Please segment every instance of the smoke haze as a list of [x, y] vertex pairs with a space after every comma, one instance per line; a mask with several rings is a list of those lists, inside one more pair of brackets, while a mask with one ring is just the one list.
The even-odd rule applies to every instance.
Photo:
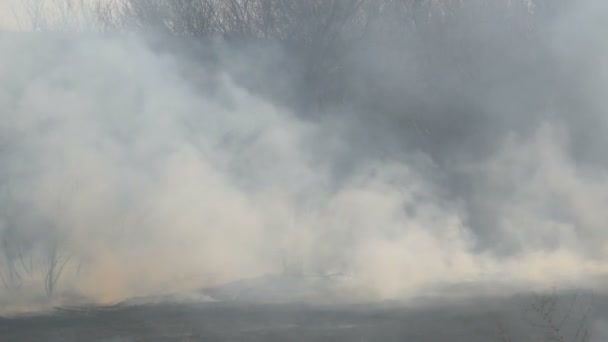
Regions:
[[[387, 21], [370, 23], [370, 34], [343, 60], [349, 73], [339, 89], [342, 98], [325, 106], [310, 105], [308, 94], [327, 91], [303, 87], [306, 72], [281, 45], [266, 41], [241, 44], [217, 39], [177, 42], [161, 34], [0, 33], [0, 229], [3, 290], [0, 299], [6, 306], [33, 305], [44, 294], [51, 259], [63, 268], [56, 284], [57, 293], [74, 293], [106, 303], [130, 297], [197, 289], [245, 278], [277, 273], [329, 273], [337, 271], [348, 273], [347, 286], [353, 299], [405, 299], [419, 296], [440, 285], [466, 283], [527, 287], [534, 286], [595, 287], [607, 270], [608, 214], [604, 208], [608, 200], [606, 98], [608, 79], [605, 18], [608, 8], [602, 1], [579, 1], [559, 12], [528, 23], [526, 15], [512, 17], [486, 6], [481, 19], [470, 12], [451, 15], [453, 35], [420, 27], [421, 34], [403, 34], [400, 45], [388, 43], [390, 34], [400, 36]], [[511, 30], [501, 29], [506, 20]]]

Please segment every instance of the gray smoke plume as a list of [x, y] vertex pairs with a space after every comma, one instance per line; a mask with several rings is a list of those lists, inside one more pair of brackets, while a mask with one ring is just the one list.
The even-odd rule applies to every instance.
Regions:
[[[529, 3], [513, 15], [480, 4], [444, 17], [444, 27], [418, 21], [406, 30], [388, 20], [370, 22], [368, 32], [333, 71], [326, 89], [308, 89], [304, 71], [286, 48], [271, 41], [177, 40], [163, 35], [68, 33], [0, 33], [0, 175], [1, 303], [29, 305], [44, 294], [73, 293], [104, 302], [140, 295], [189, 290], [269, 273], [347, 273], [353, 298], [377, 299], [414, 297], [440, 284], [468, 282], [522, 286], [572, 285], [596, 286], [596, 278], [606, 271], [607, 216], [603, 208], [608, 198], [604, 88], [608, 86], [605, 14], [608, 8], [602, 1], [582, 1], [546, 16]], [[336, 95], [322, 106], [312, 106], [309, 94]]]

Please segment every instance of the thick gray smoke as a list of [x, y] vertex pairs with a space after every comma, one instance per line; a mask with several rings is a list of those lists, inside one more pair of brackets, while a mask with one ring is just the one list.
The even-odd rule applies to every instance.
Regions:
[[[280, 272], [325, 274], [337, 271], [349, 274], [348, 287], [355, 298], [409, 298], [443, 283], [470, 282], [534, 286], [553, 284], [592, 286], [606, 270], [608, 177], [604, 148], [607, 134], [605, 90], [608, 84], [605, 16], [608, 8], [602, 1], [582, 1], [553, 16], [526, 23], [525, 16], [514, 18], [509, 32], [500, 28], [504, 15], [486, 8], [487, 20], [471, 20], [475, 13], [453, 14], [454, 37], [437, 32], [429, 25], [410, 35], [394, 32], [390, 22], [373, 22], [370, 34], [346, 62], [358, 71], [349, 76], [346, 100], [322, 107], [300, 106], [301, 72], [280, 46], [265, 42], [240, 46], [210, 39], [193, 46], [138, 34], [0, 33], [0, 173], [1, 303], [26, 306], [45, 293], [75, 293], [104, 302], [134, 296], [196, 289], [242, 278]], [[402, 36], [403, 46], [387, 44], [390, 34]]]

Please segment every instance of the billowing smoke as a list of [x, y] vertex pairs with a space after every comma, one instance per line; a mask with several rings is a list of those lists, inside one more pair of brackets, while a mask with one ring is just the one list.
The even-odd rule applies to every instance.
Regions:
[[608, 8], [601, 1], [584, 1], [543, 17], [531, 2], [519, 9], [520, 17], [479, 5], [436, 19], [446, 26], [411, 24], [406, 30], [389, 21], [371, 21], [368, 32], [341, 61], [345, 69], [333, 69], [320, 91], [306, 76], [314, 72], [301, 66], [286, 47], [268, 40], [243, 43], [212, 38], [196, 41], [141, 34], [6, 33], [0, 34], [0, 198], [1, 280], [0, 303], [28, 304], [48, 295], [77, 294], [103, 302], [134, 296], [192, 290], [248, 277], [277, 273], [320, 274], [346, 272], [351, 293], [366, 299], [409, 298], [442, 284], [466, 282], [517, 285], [592, 285], [606, 270], [608, 178], [604, 148], [607, 134], [604, 92], [608, 83], [604, 37], [608, 27], [601, 21]]

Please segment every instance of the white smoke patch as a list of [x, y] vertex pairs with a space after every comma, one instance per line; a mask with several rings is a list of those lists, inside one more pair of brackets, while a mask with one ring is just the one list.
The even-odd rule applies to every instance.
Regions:
[[[337, 269], [354, 273], [357, 286], [392, 296], [475, 271], [471, 255], [467, 253], [471, 239], [455, 206], [442, 200], [439, 192], [419, 171], [420, 161], [375, 163], [362, 167], [332, 189], [326, 162], [332, 155], [313, 155], [314, 146], [324, 130], [245, 92], [221, 74], [202, 71], [216, 87], [212, 96], [197, 93], [188, 80], [177, 74], [176, 58], [154, 53], [136, 38], [43, 39], [34, 35], [2, 41], [8, 54], [2, 66], [5, 91], [3, 132], [11, 136], [9, 150], [18, 150], [20, 155], [9, 158], [4, 181], [16, 198], [36, 219], [29, 226], [19, 225], [18, 232], [34, 230], [32, 253], [52, 239], [71, 261], [62, 285], [102, 300], [201, 286], [272, 272], [326, 272]], [[186, 283], [174, 279], [190, 279]]]
[[[139, 39], [112, 39], [96, 37], [45, 41], [43, 37], [25, 36], [17, 39], [5, 38], [2, 43], [7, 54], [2, 63], [2, 78], [11, 81], [3, 84], [3, 93], [12, 95], [3, 99], [3, 132], [15, 138], [8, 143], [18, 149], [19, 155], [7, 161], [5, 183], [29, 211], [44, 220], [35, 228], [51, 235], [61, 234], [62, 248], [78, 262], [81, 280], [71, 284], [94, 287], [79, 290], [110, 298], [157, 290], [158, 285], [177, 277], [206, 276], [221, 279], [236, 275], [255, 274], [267, 268], [259, 258], [261, 242], [271, 237], [265, 235], [265, 218], [256, 211], [252, 202], [253, 190], [246, 190], [230, 178], [227, 169], [234, 163], [229, 144], [224, 144], [222, 140], [234, 136], [238, 145], [233, 148], [251, 147], [251, 153], [265, 153], [268, 160], [264, 161], [256, 155], [244, 155], [239, 161], [254, 181], [258, 178], [255, 174], [265, 162], [270, 177], [273, 165], [284, 164], [299, 133], [277, 134], [275, 125], [285, 132], [291, 130], [288, 118], [281, 118], [273, 106], [252, 97], [219, 79], [223, 93], [215, 100], [196, 95], [186, 81], [176, 75], [173, 58], [154, 54]], [[246, 158], [261, 160], [254, 167], [246, 166]], [[252, 140], [245, 147], [238, 139]], [[221, 100], [233, 102], [229, 107]], [[281, 163], [272, 164], [275, 157]], [[63, 51], [54, 50], [60, 45]]]

